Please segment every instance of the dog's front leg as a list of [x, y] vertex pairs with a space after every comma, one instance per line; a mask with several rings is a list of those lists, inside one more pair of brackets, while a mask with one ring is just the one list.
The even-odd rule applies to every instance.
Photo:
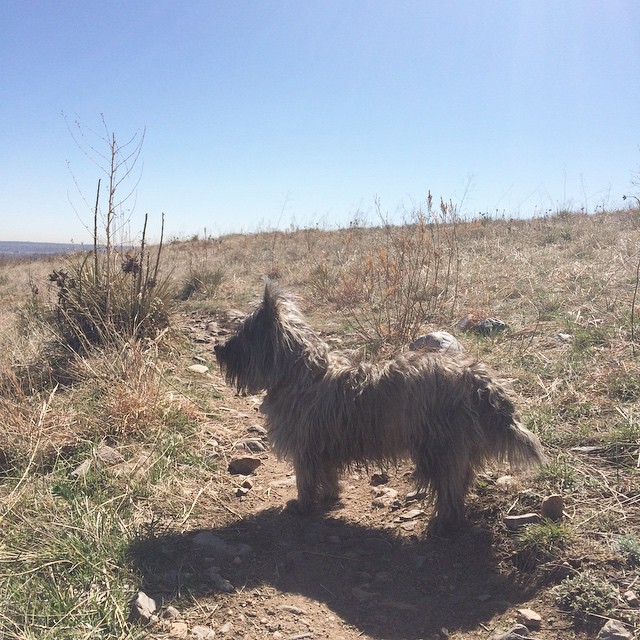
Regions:
[[287, 505], [287, 509], [304, 515], [312, 511], [315, 503], [318, 489], [318, 473], [315, 465], [307, 460], [294, 460], [294, 467], [298, 497], [296, 501], [292, 501]]

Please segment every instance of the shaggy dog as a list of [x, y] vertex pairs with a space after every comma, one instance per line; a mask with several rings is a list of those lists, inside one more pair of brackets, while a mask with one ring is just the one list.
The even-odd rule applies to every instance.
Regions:
[[267, 390], [262, 408], [274, 452], [294, 464], [298, 495], [297, 510], [306, 514], [315, 504], [336, 501], [339, 495], [339, 474], [350, 467], [372, 463], [384, 465], [409, 457], [414, 461], [417, 487], [428, 491], [435, 507], [431, 527], [440, 533], [459, 525], [464, 521], [464, 499], [476, 476], [489, 460], [505, 460], [519, 468], [534, 467], [544, 462], [543, 450], [536, 436], [519, 424], [513, 401], [483, 365], [447, 355], [409, 352], [379, 363], [360, 362], [345, 353], [331, 352], [327, 344], [310, 328], [290, 298], [273, 282], [266, 285], [262, 304], [244, 320], [236, 334], [215, 348], [216, 357], [227, 382], [241, 392], [252, 394]]

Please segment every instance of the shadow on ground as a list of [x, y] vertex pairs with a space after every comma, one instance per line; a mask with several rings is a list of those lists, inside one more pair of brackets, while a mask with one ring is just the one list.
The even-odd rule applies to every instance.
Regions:
[[451, 631], [471, 630], [524, 600], [526, 595], [516, 582], [498, 572], [489, 532], [473, 527], [450, 539], [401, 539], [392, 531], [368, 528], [336, 518], [319, 516], [301, 517], [287, 514], [278, 509], [269, 509], [219, 528], [141, 537], [131, 547], [131, 558], [143, 581], [142, 589], [150, 595], [159, 596], [167, 604], [186, 595], [196, 599], [213, 599], [231, 607], [236, 594], [220, 592], [220, 577], [227, 580], [245, 597], [253, 591], [271, 587], [269, 594], [297, 594], [324, 604], [346, 623], [374, 638], [396, 639], [437, 634], [443, 627]]

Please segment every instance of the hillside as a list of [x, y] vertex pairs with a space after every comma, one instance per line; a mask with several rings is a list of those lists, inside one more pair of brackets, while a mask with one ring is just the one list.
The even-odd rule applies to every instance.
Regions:
[[[609, 616], [638, 634], [640, 610], [627, 591], [640, 592], [640, 210], [587, 215], [566, 213], [535, 220], [456, 220], [446, 202], [439, 209], [411, 217], [405, 225], [337, 230], [305, 229], [172, 242], [163, 247], [150, 291], [163, 288], [162, 327], [74, 354], [61, 338], [59, 317], [68, 301], [52, 272], [71, 268], [60, 257], [0, 264], [0, 305], [2, 357], [0, 407], [0, 604], [0, 636], [8, 638], [339, 638], [350, 639], [487, 638], [515, 627], [522, 609], [532, 609], [543, 618], [532, 638], [594, 638]], [[505, 465], [486, 469], [467, 501], [468, 526], [452, 538], [438, 538], [425, 532], [431, 506], [422, 496], [412, 496], [412, 466], [356, 469], [343, 480], [343, 500], [328, 513], [302, 517], [282, 510], [295, 495], [295, 481], [288, 463], [274, 458], [264, 431], [260, 396], [239, 396], [223, 382], [212, 347], [232, 334], [238, 316], [260, 300], [266, 275], [294, 294], [305, 317], [332, 348], [355, 350], [370, 360], [394, 355], [419, 335], [442, 329], [456, 335], [467, 355], [488, 364], [511, 388], [524, 424], [541, 438], [550, 463], [538, 473], [512, 476]], [[564, 498], [563, 518], [509, 530], [504, 516], [539, 512], [543, 498], [556, 494]], [[157, 601], [151, 621], [130, 622], [132, 603], [140, 590]], [[246, 455], [261, 464], [247, 475], [229, 473], [229, 461]], [[500, 320], [493, 331], [480, 331], [486, 319]]]

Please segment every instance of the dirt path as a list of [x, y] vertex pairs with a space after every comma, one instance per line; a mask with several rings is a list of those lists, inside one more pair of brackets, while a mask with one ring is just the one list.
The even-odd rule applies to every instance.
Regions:
[[[519, 488], [495, 489], [498, 470], [482, 478], [481, 489], [469, 497], [469, 526], [451, 539], [437, 539], [424, 533], [431, 507], [424, 501], [407, 499], [412, 489], [410, 465], [389, 470], [386, 478], [375, 475], [377, 468], [351, 475], [344, 479], [342, 501], [330, 512], [301, 518], [282, 509], [295, 495], [295, 479], [288, 464], [274, 459], [263, 434], [258, 398], [238, 398], [225, 386], [216, 369], [212, 371], [205, 382], [224, 395], [216, 404], [217, 416], [204, 427], [221, 452], [218, 470], [213, 478], [203, 478], [203, 487], [184, 532], [158, 532], [141, 540], [133, 551], [144, 579], [143, 590], [173, 608], [152, 628], [152, 637], [217, 638], [263, 638], [298, 640], [306, 638], [411, 640], [443, 638], [489, 638], [493, 632], [515, 626], [518, 608], [530, 607], [543, 616], [543, 628], [532, 632], [532, 637], [546, 639], [582, 637], [569, 630], [570, 623], [547, 602], [549, 598], [535, 587], [532, 577], [518, 570], [501, 518]], [[261, 465], [249, 476], [229, 474], [227, 465], [233, 457], [246, 455], [259, 460]]]

